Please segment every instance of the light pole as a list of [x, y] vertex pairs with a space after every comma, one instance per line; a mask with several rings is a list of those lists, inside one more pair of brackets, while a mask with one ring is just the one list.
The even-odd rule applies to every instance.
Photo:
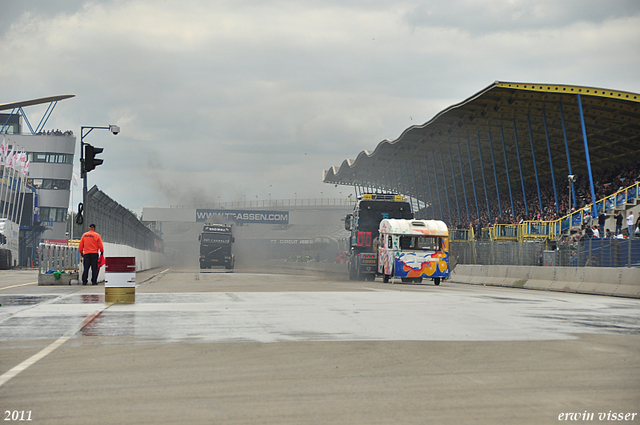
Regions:
[[[107, 126], [81, 126], [81, 147], [80, 151], [81, 172], [81, 176], [83, 180], [83, 201], [82, 205], [83, 209], [82, 232], [83, 233], [87, 231], [88, 222], [87, 205], [87, 178], [86, 174], [97, 166], [102, 164], [102, 159], [94, 159], [95, 155], [102, 152], [102, 148], [95, 148], [91, 145], [85, 144], [84, 139], [93, 129], [103, 129], [111, 131], [115, 135], [119, 134], [120, 130], [119, 126], [115, 125], [111, 125]], [[85, 146], [91, 146], [90, 151], [85, 159]]]
[[[571, 211], [572, 200], [573, 196], [573, 185], [576, 181], [577, 180], [576, 176], [572, 174], [573, 175], [568, 175], [569, 189], [570, 193], [569, 200], [569, 206], [570, 206], [569, 210]], [[574, 202], [574, 207], [578, 207], [575, 204]]]

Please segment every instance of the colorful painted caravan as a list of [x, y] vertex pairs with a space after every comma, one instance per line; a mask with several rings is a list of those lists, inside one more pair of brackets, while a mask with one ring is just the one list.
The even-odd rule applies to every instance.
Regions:
[[399, 277], [404, 282], [421, 282], [423, 278], [432, 278], [435, 285], [439, 285], [442, 279], [449, 277], [448, 239], [449, 235], [447, 226], [443, 221], [430, 220], [385, 219], [380, 222], [378, 246], [378, 274], [382, 275], [385, 283], [394, 277]]

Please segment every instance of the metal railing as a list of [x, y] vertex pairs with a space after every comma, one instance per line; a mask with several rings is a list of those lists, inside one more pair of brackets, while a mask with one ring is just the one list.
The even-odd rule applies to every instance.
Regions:
[[185, 208], [208, 209], [224, 209], [247, 208], [261, 208], [282, 207], [301, 206], [305, 207], [310, 206], [354, 206], [357, 200], [355, 196], [350, 197], [336, 198], [307, 198], [256, 200], [248, 200], [189, 205], [175, 205], [170, 208]]
[[80, 255], [77, 246], [70, 246], [40, 243], [38, 252], [39, 260], [39, 273], [42, 274], [50, 270], [60, 271], [65, 270], [76, 270], [79, 268], [80, 260]]
[[[554, 221], [526, 221], [521, 224], [497, 224], [487, 228], [482, 228], [479, 233], [466, 229], [452, 229], [450, 233], [452, 241], [469, 241], [475, 239], [497, 241], [504, 241], [551, 240], [557, 240], [566, 232], [573, 228], [581, 226], [587, 216], [592, 215], [592, 206], [588, 205], [566, 216]], [[596, 203], [596, 212], [604, 212], [625, 205], [635, 206], [636, 201], [640, 199], [640, 182], [604, 198]]]
[[[633, 204], [640, 198], [640, 182], [626, 188], [604, 198], [596, 202], [596, 214], [605, 211], [611, 210], [622, 205]], [[550, 232], [549, 230], [550, 237], [555, 237], [572, 228], [580, 226], [583, 222], [586, 215], [592, 214], [592, 203], [562, 218], [551, 223]]]
[[87, 215], [88, 224], [96, 224], [96, 230], [101, 236], [104, 242], [125, 245], [142, 250], [149, 251], [163, 251], [163, 243], [161, 238], [148, 228], [130, 211], [113, 200], [94, 186], [87, 194], [87, 201], [90, 205]]

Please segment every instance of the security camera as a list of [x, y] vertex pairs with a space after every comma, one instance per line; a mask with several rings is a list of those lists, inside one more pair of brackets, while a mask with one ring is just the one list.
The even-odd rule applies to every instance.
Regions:
[[569, 182], [573, 182], [572, 183], [576, 181], [577, 180], [575, 175], [568, 175], [568, 178]]
[[114, 135], [117, 135], [120, 131], [120, 127], [116, 125], [111, 125], [110, 124], [109, 129]]

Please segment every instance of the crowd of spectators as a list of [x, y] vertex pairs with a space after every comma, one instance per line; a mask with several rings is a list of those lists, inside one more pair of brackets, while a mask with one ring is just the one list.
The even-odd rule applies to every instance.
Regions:
[[[478, 199], [477, 203], [479, 215], [476, 211], [476, 205], [473, 200], [466, 206], [460, 205], [460, 220], [457, 216], [457, 208], [454, 201], [452, 205], [451, 218], [447, 209], [443, 208], [444, 220], [450, 228], [467, 229], [471, 227], [475, 229], [489, 227], [495, 224], [518, 224], [529, 220], [544, 221], [555, 221], [592, 203], [590, 183], [588, 178], [578, 176], [573, 188], [577, 205], [573, 206], [573, 198], [568, 181], [559, 182], [556, 178], [557, 187], [558, 205], [557, 208], [552, 184], [541, 184], [540, 189], [542, 209], [538, 198], [538, 190], [536, 184], [525, 184], [525, 192], [527, 196], [526, 208], [519, 179], [516, 181], [512, 180], [513, 212], [511, 206], [511, 201], [508, 190], [500, 191], [500, 203], [496, 194], [488, 194], [489, 213], [487, 209], [487, 203], [483, 189], [477, 190]], [[594, 191], [598, 201], [640, 181], [640, 161], [624, 168], [610, 168], [593, 171]], [[466, 217], [467, 207], [470, 217]], [[467, 196], [471, 193], [467, 187]], [[606, 235], [606, 229], [600, 229]], [[437, 214], [440, 210], [436, 208]]]
[[37, 135], [58, 136], [74, 136], [73, 131], [69, 130], [65, 131], [64, 132], [58, 129], [54, 130], [50, 130], [44, 131], [44, 130], [37, 133]]

